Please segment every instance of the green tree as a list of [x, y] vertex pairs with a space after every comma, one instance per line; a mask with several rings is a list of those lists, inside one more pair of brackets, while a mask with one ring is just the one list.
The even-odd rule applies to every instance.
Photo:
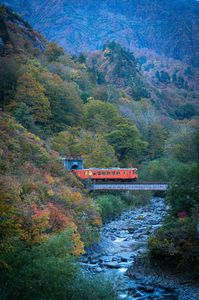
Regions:
[[16, 100], [19, 104], [24, 103], [29, 107], [31, 113], [35, 124], [40, 125], [46, 125], [49, 121], [51, 115], [50, 108], [50, 104], [45, 94], [45, 88], [37, 81], [34, 78], [31, 73], [25, 73], [18, 79], [17, 86], [16, 94], [15, 98]]
[[69, 125], [73, 125], [79, 123], [82, 117], [83, 102], [82, 102], [78, 88], [74, 83], [70, 82], [63, 81], [60, 77], [51, 75], [46, 73], [46, 77], [43, 78], [46, 90], [46, 94], [49, 100], [51, 108], [52, 116], [52, 121], [51, 125], [53, 131], [60, 131], [65, 129]]
[[151, 181], [162, 181], [171, 182], [174, 177], [180, 168], [185, 165], [183, 163], [176, 160], [172, 160], [167, 158], [159, 158], [161, 159], [156, 159], [148, 162], [144, 162], [140, 167], [140, 176], [142, 180]]
[[22, 65], [20, 67], [19, 74], [22, 75], [25, 73], [30, 73], [35, 80], [41, 82], [39, 83], [43, 84], [41, 80], [42, 76], [44, 72], [47, 72], [47, 69], [42, 65], [41, 64], [39, 60], [35, 58], [25, 58]]
[[115, 85], [106, 85], [102, 84], [97, 86], [93, 89], [92, 96], [96, 99], [98, 99], [112, 103], [116, 103], [119, 98], [120, 98], [120, 94], [118, 90], [113, 86]]
[[168, 134], [162, 125], [158, 123], [155, 123], [151, 125], [148, 131], [148, 133], [147, 140], [149, 144], [149, 150], [148, 148], [150, 159], [155, 159], [159, 158], [163, 155], [164, 151], [166, 138], [168, 137]]
[[53, 61], [57, 60], [60, 56], [64, 55], [64, 49], [60, 47], [58, 47], [55, 43], [51, 42], [52, 43], [48, 43], [47, 48], [45, 52], [45, 54], [50, 62]]
[[165, 150], [166, 154], [171, 158], [176, 159], [180, 161], [185, 163], [189, 162], [193, 162], [198, 160], [198, 147], [197, 145], [198, 135], [197, 131], [192, 128], [187, 124], [181, 124], [183, 125], [178, 126], [178, 130], [173, 132], [168, 139], [166, 143]]
[[118, 122], [120, 118], [117, 110], [112, 104], [98, 100], [95, 100], [91, 98], [88, 103], [84, 106], [84, 123], [87, 129], [89, 129], [96, 132], [107, 132], [111, 131]]
[[21, 202], [20, 194], [21, 190], [19, 183], [13, 177], [9, 176], [0, 176], [0, 270], [5, 269], [11, 267], [6, 257], [6, 253], [8, 253], [14, 249], [15, 243], [15, 239], [20, 236], [20, 225], [15, 222], [15, 218], [16, 208], [17, 204]]
[[158, 263], [165, 264], [168, 269], [168, 265], [173, 269], [175, 268], [188, 272], [189, 276], [193, 274], [196, 279], [199, 275], [198, 240], [196, 227], [198, 225], [193, 220], [192, 218], [186, 218], [182, 220], [181, 219], [177, 220], [173, 219], [167, 221], [167, 223], [157, 230], [156, 235], [149, 238], [149, 247], [151, 258], [158, 260]]
[[163, 70], [161, 72], [157, 71], [156, 73], [156, 77], [160, 80], [159, 81], [165, 84], [168, 84], [170, 81], [170, 77], [168, 73]]
[[6, 295], [5, 299], [43, 299], [47, 298], [51, 299], [58, 298], [66, 299], [65, 294], [71, 295], [70, 286], [69, 282], [73, 281], [75, 273], [75, 268], [72, 262], [72, 258], [69, 253], [72, 246], [71, 236], [70, 231], [66, 231], [61, 234], [54, 236], [48, 241], [38, 246], [35, 246], [30, 249], [26, 249], [25, 245], [21, 244], [17, 251], [9, 256], [12, 263], [13, 272], [8, 272], [4, 275], [3, 280], [9, 288], [5, 291]]
[[118, 165], [118, 161], [115, 155], [115, 152], [112, 146], [108, 144], [105, 138], [100, 134], [94, 134], [91, 132], [83, 130], [76, 128], [71, 128], [70, 131], [61, 132], [56, 136], [52, 140], [52, 145], [55, 150], [59, 152], [62, 156], [73, 155], [81, 155], [84, 159], [84, 163], [86, 167], [110, 167], [116, 165]]
[[84, 54], [82, 53], [80, 53], [78, 58], [78, 62], [81, 63], [86, 63], [86, 58]]
[[147, 143], [142, 140], [139, 132], [137, 128], [134, 124], [130, 123], [124, 123], [117, 126], [115, 127], [117, 128], [107, 135], [107, 139], [108, 141], [114, 148], [119, 160], [126, 164], [130, 163], [132, 166], [132, 162], [135, 162], [134, 163], [139, 161], [146, 150], [147, 146]]
[[86, 166], [90, 167], [94, 167], [103, 168], [116, 166], [119, 164], [117, 159], [115, 155], [115, 152], [113, 147], [107, 143], [106, 139], [100, 134], [93, 135], [92, 133], [88, 133], [84, 135], [84, 136], [78, 144], [80, 151], [82, 151], [83, 156], [84, 160]]
[[199, 173], [199, 169], [196, 163], [192, 165], [185, 165], [180, 168], [179, 169], [176, 173], [175, 177], [173, 179], [172, 184], [168, 192], [167, 198], [171, 206], [172, 212], [175, 216], [176, 216], [178, 212], [182, 211], [186, 211], [189, 215], [193, 214], [195, 208], [198, 212], [199, 214], [199, 199], [198, 195]]
[[143, 166], [142, 167], [141, 176], [144, 180], [151, 181], [159, 181], [159, 182], [163, 181], [167, 181], [168, 179], [168, 172], [167, 168], [164, 163], [159, 160], [154, 160]]
[[16, 120], [20, 123], [26, 128], [30, 130], [32, 130], [34, 129], [34, 125], [33, 116], [31, 114], [30, 109], [23, 101], [16, 109], [14, 113], [14, 116]]
[[6, 109], [6, 105], [8, 105], [14, 97], [16, 84], [18, 76], [18, 74], [19, 64], [15, 58], [11, 57], [1, 57], [0, 62], [0, 107], [4, 112]]
[[[131, 118], [135, 124], [138, 128], [142, 135], [147, 141], [148, 138], [148, 134], [149, 130], [153, 124], [160, 124], [160, 121], [158, 115], [151, 102], [143, 98], [139, 101], [130, 101], [131, 114], [130, 112], [130, 114]], [[123, 113], [129, 113], [127, 112], [124, 109]]]
[[190, 103], [186, 103], [188, 104], [183, 105], [176, 109], [175, 113], [178, 118], [179, 119], [181, 120], [186, 119], [190, 119], [197, 115], [197, 111], [196, 107], [192, 104]]
[[95, 200], [96, 205], [99, 207], [100, 213], [104, 222], [120, 214], [124, 208], [124, 204], [119, 196], [109, 195], [101, 195], [103, 196], [98, 196]]

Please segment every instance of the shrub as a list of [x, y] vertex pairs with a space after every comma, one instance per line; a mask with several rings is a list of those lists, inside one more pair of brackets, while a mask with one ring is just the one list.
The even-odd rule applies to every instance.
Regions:
[[94, 277], [88, 274], [80, 272], [77, 277], [73, 284], [72, 288], [73, 292], [72, 300], [80, 300], [78, 299], [85, 300], [101, 299], [106, 300], [115, 300], [117, 299], [114, 287], [112, 283], [111, 284], [111, 279], [107, 280], [101, 275], [97, 275]]
[[139, 177], [140, 175], [141, 180], [152, 181], [166, 181], [170, 182], [178, 171], [183, 165], [184, 164], [180, 162], [176, 160], [175, 160], [160, 158], [161, 159], [156, 159], [151, 161], [148, 163], [143, 163], [140, 168]]
[[48, 299], [58, 299], [56, 298], [66, 299], [65, 295], [70, 292], [70, 286], [67, 281], [74, 279], [75, 267], [72, 256], [68, 253], [72, 250], [71, 231], [65, 231], [64, 233], [56, 235], [48, 241], [38, 246], [35, 246], [27, 249], [24, 243], [19, 243], [16, 251], [7, 254], [13, 269], [5, 271], [1, 279], [1, 283], [0, 287], [1, 293], [5, 296], [1, 299]]
[[66, 231], [61, 234], [58, 234], [48, 241], [32, 248], [26, 248], [23, 243], [18, 243], [18, 251], [7, 253], [11, 262], [12, 268], [4, 271], [1, 275], [0, 290], [1, 300], [16, 299], [42, 300], [47, 299], [52, 300], [56, 299], [71, 300], [83, 300], [102, 299], [107, 300], [116, 299], [114, 290], [112, 284], [99, 275], [94, 279], [80, 270], [72, 255], [69, 254], [72, 248], [71, 235], [71, 231]]
[[171, 205], [171, 209], [174, 216], [177, 216], [177, 212], [184, 211], [190, 215], [194, 212], [192, 211], [195, 210], [199, 205], [198, 189], [197, 188], [199, 176], [199, 170], [197, 164], [192, 164], [194, 165], [185, 165], [180, 167], [176, 173], [170, 188], [167, 194], [167, 199], [170, 205]]
[[107, 195], [98, 196], [96, 199], [96, 204], [99, 208], [100, 213], [103, 221], [105, 221], [110, 219], [116, 216], [121, 213], [124, 208], [124, 204], [120, 197], [118, 196], [111, 195], [107, 194]]
[[193, 270], [199, 272], [199, 263], [198, 248], [197, 225], [192, 218], [184, 218], [186, 219], [173, 220], [169, 222], [158, 230], [155, 235], [149, 238], [149, 247], [152, 258], [158, 259], [164, 261], [165, 265], [169, 265], [176, 268]]

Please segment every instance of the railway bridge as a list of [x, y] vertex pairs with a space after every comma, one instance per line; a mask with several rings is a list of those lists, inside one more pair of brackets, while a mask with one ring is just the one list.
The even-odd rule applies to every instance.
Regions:
[[136, 183], [138, 182], [134, 183], [96, 183], [92, 184], [87, 188], [91, 191], [104, 190], [115, 190], [142, 191], [165, 191], [167, 190], [169, 185], [168, 183], [152, 182], [142, 182]]

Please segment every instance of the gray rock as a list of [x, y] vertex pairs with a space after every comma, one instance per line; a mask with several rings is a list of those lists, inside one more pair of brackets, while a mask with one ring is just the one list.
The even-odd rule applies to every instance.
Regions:
[[125, 257], [121, 257], [121, 262], [128, 262], [128, 259]]
[[129, 229], [128, 227], [128, 231], [130, 234], [134, 233], [135, 229], [136, 228], [131, 227]]
[[103, 263], [104, 262], [109, 262], [113, 259], [112, 258], [111, 256], [101, 256], [99, 260], [99, 262]]
[[91, 259], [90, 264], [96, 264], [97, 262], [97, 260], [92, 260]]
[[98, 267], [94, 270], [98, 273], [99, 273], [103, 271], [104, 270], [100, 267]]
[[132, 251], [137, 251], [139, 248], [139, 250], [144, 248], [145, 250], [146, 246], [146, 242], [142, 242], [136, 241], [132, 243], [131, 246]]
[[142, 233], [135, 233], [133, 236], [134, 239], [139, 239], [142, 235]]
[[104, 267], [105, 266], [112, 269], [118, 269], [122, 266], [117, 262], [113, 261], [114, 262], [110, 262], [104, 263]]
[[152, 286], [142, 286], [138, 288], [140, 289], [138, 290], [141, 290], [148, 293], [153, 293], [154, 291], [154, 287]]

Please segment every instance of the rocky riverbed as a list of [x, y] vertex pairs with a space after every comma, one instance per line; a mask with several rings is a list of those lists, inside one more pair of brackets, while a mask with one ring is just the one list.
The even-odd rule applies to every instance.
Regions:
[[157, 274], [152, 269], [150, 274], [150, 267], [146, 268], [146, 262], [144, 265], [139, 257], [146, 256], [147, 250], [147, 240], [149, 235], [154, 233], [157, 228], [161, 226], [166, 213], [166, 207], [163, 198], [153, 198], [147, 206], [134, 209], [125, 213], [116, 219], [104, 225], [100, 242], [87, 249], [87, 254], [81, 258], [80, 265], [94, 275], [100, 273], [114, 281], [114, 285], [117, 290], [119, 299], [135, 299], [139, 300], [150, 299], [158, 300], [162, 299], [173, 300], [194, 300], [199, 299], [199, 288], [191, 285], [187, 284], [181, 286], [179, 281], [172, 278], [164, 278], [164, 274]]

